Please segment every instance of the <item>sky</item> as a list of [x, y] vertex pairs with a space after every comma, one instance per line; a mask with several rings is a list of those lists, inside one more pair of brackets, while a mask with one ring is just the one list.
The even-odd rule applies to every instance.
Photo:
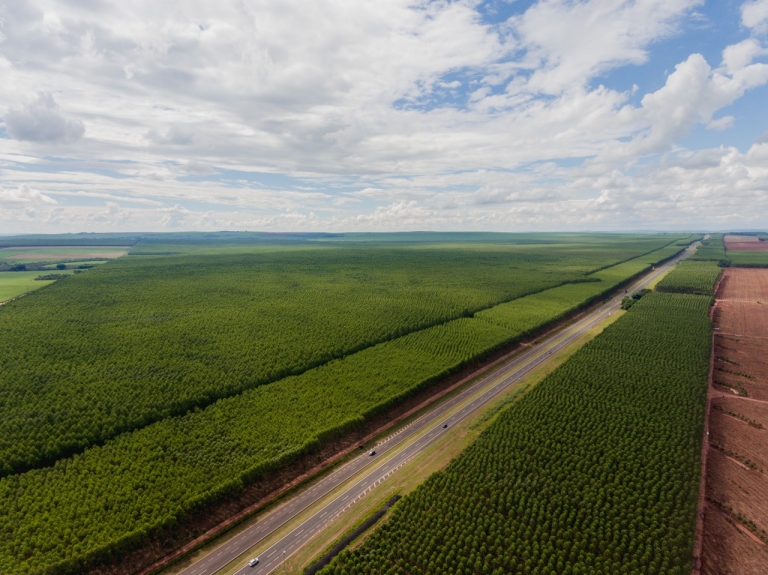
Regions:
[[11, 0], [0, 0], [0, 233], [34, 233], [208, 230], [295, 231], [396, 231], [405, 230], [582, 231], [765, 229], [768, 225], [768, 0], [301, 0]]

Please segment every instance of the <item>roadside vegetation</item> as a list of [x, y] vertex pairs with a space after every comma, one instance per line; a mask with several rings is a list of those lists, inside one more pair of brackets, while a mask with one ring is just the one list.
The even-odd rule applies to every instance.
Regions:
[[616, 575], [690, 574], [699, 478], [699, 467], [711, 339], [710, 296], [652, 292], [641, 299], [624, 315], [505, 412], [458, 458], [395, 506], [392, 517], [355, 550], [342, 552], [322, 575], [511, 573], [571, 575], [597, 573]]
[[[47, 569], [51, 573], [72, 573], [146, 543], [212, 503], [241, 493], [243, 486], [313, 450], [420, 389], [504, 345], [512, 343], [681, 249], [673, 245], [609, 268], [599, 262], [622, 260], [649, 244], [619, 244], [594, 258], [595, 245], [586, 248], [580, 261], [573, 247], [563, 250], [539, 246], [457, 249], [425, 248], [399, 251], [289, 250], [248, 255], [248, 266], [237, 267], [244, 255], [201, 257], [132, 256], [29, 296], [28, 307], [12, 306], [14, 325], [59, 302], [68, 302], [63, 318], [37, 348], [6, 344], [1, 361], [14, 370], [14, 357], [30, 367], [29, 358], [64, 358], [46, 379], [37, 375], [47, 361], [21, 372], [36, 393], [17, 394], [27, 411], [12, 411], [13, 380], [4, 381], [4, 413], [19, 414], [6, 428], [23, 440], [24, 417], [36, 417], [44, 432], [32, 435], [42, 444], [71, 428], [103, 438], [136, 403], [159, 412], [162, 420], [45, 467], [0, 479], [0, 572], [11, 574]], [[547, 312], [520, 317], [479, 307], [569, 280], [578, 281], [518, 299], [523, 306], [539, 307], [546, 291], [558, 292]], [[184, 397], [193, 389], [208, 403], [219, 393], [233, 395], [203, 409], [189, 402], [182, 417], [168, 417], [168, 398]], [[250, 372], [263, 373], [268, 358], [279, 381], [260, 386]], [[291, 370], [276, 362], [285, 357], [301, 357], [301, 375], [285, 377]], [[22, 458], [36, 446], [14, 451], [16, 443], [7, 441], [6, 452]], [[679, 241], [679, 236], [656, 237], [656, 247]], [[419, 329], [427, 319], [438, 324]], [[88, 371], [89, 361], [103, 371]], [[62, 425], [59, 414], [72, 420]]]

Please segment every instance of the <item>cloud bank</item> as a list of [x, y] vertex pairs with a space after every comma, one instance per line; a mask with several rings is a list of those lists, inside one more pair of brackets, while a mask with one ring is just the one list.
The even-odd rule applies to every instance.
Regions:
[[[540, 0], [535, 2], [390, 0], [379, 4], [344, 0], [239, 2], [235, 0], [189, 2], [23, 0], [5, 5], [0, 12], [0, 136], [0, 226], [4, 232], [166, 229], [361, 230], [438, 229], [660, 229], [752, 226], [768, 215], [768, 178], [764, 169], [767, 123], [754, 136], [741, 131], [757, 129], [739, 104], [749, 93], [766, 93], [768, 0], [749, 0], [733, 10], [728, 34], [712, 34], [724, 25], [712, 4], [697, 0]], [[665, 59], [669, 46], [683, 44], [675, 61]], [[708, 43], [704, 51], [694, 35], [700, 28]], [[51, 201], [32, 200], [22, 187]]]

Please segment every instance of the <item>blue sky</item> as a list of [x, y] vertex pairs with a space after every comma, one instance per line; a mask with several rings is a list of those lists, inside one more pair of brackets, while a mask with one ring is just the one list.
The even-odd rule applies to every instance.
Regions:
[[417, 230], [645, 230], [765, 228], [768, 217], [768, 0], [504, 0], [478, 1], [344, 0], [239, 2], [235, 0], [185, 2], [21, 0], [0, 8], [0, 233], [153, 230], [374, 231]]

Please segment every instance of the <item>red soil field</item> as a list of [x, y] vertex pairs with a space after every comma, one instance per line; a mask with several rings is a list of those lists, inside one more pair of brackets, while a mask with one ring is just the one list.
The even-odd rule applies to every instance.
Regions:
[[764, 303], [768, 303], [768, 269], [761, 269], [757, 268], [748, 270], [733, 268], [729, 268], [725, 270], [718, 290], [717, 299], [722, 300], [751, 301], [759, 301]]
[[764, 241], [760, 241], [758, 237], [754, 236], [741, 236], [725, 235], [724, 240], [725, 246], [727, 251], [747, 251], [768, 252], [768, 242]]
[[701, 572], [723, 575], [765, 575], [766, 561], [767, 555], [763, 545], [756, 542], [737, 528], [727, 514], [708, 505], [704, 534], [705, 549], [708, 553], [706, 567]]
[[768, 270], [737, 268], [728, 268], [719, 286], [713, 318], [715, 323], [713, 384], [710, 388], [710, 403], [708, 449], [706, 470], [703, 539], [700, 573], [711, 575], [755, 575], [768, 573]]

